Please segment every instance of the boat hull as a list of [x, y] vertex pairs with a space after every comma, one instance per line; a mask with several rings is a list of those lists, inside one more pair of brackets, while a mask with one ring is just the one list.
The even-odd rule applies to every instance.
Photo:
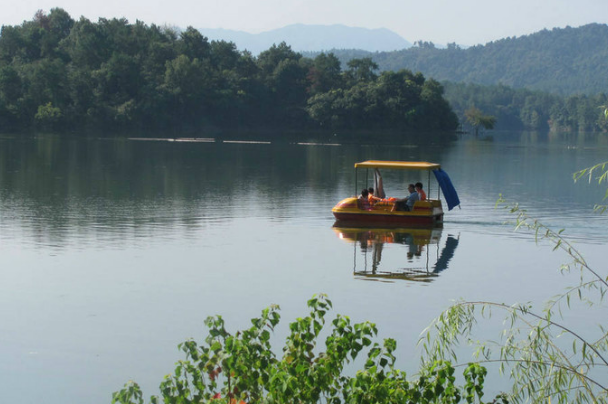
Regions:
[[388, 226], [401, 225], [426, 226], [439, 224], [443, 222], [443, 209], [439, 200], [420, 201], [416, 202], [412, 211], [398, 211], [392, 212], [393, 203], [385, 202], [378, 203], [370, 210], [359, 209], [357, 202], [357, 198], [352, 197], [342, 200], [331, 210], [337, 221], [348, 223], [369, 224], [390, 225]]

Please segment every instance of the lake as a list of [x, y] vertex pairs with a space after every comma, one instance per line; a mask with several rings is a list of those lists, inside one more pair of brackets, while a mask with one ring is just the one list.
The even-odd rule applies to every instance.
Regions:
[[[500, 194], [556, 229], [563, 229], [591, 264], [604, 272], [608, 217], [593, 213], [593, 205], [602, 201], [606, 189], [584, 181], [573, 183], [572, 172], [608, 160], [608, 136], [590, 138], [572, 134], [494, 133], [492, 138], [476, 139], [465, 136], [456, 141], [394, 145], [340, 145], [338, 140], [321, 144], [166, 141], [41, 136], [37, 137], [4, 136], [0, 138], [0, 353], [0, 402], [39, 403], [110, 403], [112, 394], [130, 379], [141, 384], [145, 397], [158, 393], [158, 384], [182, 355], [175, 346], [189, 337], [204, 338], [204, 318], [220, 313], [232, 331], [249, 326], [249, 320], [270, 304], [280, 304], [282, 320], [274, 335], [278, 351], [292, 319], [307, 314], [306, 301], [317, 293], [326, 293], [333, 302], [334, 312], [350, 316], [353, 321], [371, 320], [378, 325], [380, 337], [398, 339], [398, 366], [412, 374], [417, 368], [420, 351], [415, 347], [422, 329], [455, 299], [490, 300], [507, 303], [544, 301], [578, 279], [578, 275], [559, 276], [559, 265], [568, 261], [567, 256], [523, 232], [514, 232], [506, 210], [494, 208]], [[353, 163], [369, 159], [420, 160], [442, 163], [459, 193], [462, 206], [446, 213], [442, 229], [417, 229], [369, 231], [335, 228], [331, 209], [340, 199], [355, 194]], [[384, 182], [388, 196], [404, 197], [407, 181], [414, 182], [419, 178], [394, 179], [387, 175]], [[593, 321], [582, 311], [576, 315], [582, 324]], [[493, 380], [495, 388], [506, 388], [508, 381]]]

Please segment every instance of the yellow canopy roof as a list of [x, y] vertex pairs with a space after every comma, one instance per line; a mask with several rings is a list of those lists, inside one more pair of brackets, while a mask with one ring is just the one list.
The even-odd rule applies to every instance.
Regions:
[[421, 170], [432, 170], [440, 168], [440, 164], [435, 163], [423, 162], [388, 161], [373, 160], [369, 160], [363, 162], [355, 163], [355, 168], [383, 168], [388, 169]]

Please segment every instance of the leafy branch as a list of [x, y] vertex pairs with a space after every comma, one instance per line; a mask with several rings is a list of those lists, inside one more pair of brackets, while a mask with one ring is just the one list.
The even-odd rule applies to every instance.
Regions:
[[[608, 184], [608, 162], [604, 162], [595, 165], [591, 167], [584, 169], [574, 173], [573, 176], [574, 181], [576, 182], [584, 177], [588, 177], [590, 183], [595, 179], [599, 185]], [[604, 205], [596, 204], [594, 208], [596, 212], [604, 213], [608, 209], [608, 205]], [[603, 200], [608, 199], [608, 187], [605, 194]], [[605, 111], [606, 116], [608, 117], [608, 108]]]
[[[564, 319], [561, 304], [565, 300], [567, 308], [571, 308], [571, 298], [575, 297], [591, 306], [601, 305], [608, 289], [608, 277], [590, 266], [579, 251], [564, 237], [563, 230], [556, 231], [529, 216], [527, 212], [516, 204], [510, 205], [500, 196], [496, 206], [505, 206], [515, 218], [515, 231], [525, 229], [533, 232], [536, 242], [545, 240], [553, 244], [553, 250], [561, 250], [571, 258], [572, 262], [561, 267], [563, 273], [576, 267], [580, 272], [580, 281], [546, 302], [541, 314], [533, 310], [532, 306], [517, 304], [511, 305], [487, 301], [457, 302], [441, 314], [424, 332], [420, 342], [424, 347], [422, 360], [426, 363], [448, 359], [457, 361], [456, 348], [463, 338], [468, 344], [477, 346], [476, 355], [478, 364], [498, 363], [500, 372], [508, 371], [514, 385], [508, 399], [514, 402], [525, 402], [542, 403], [555, 401], [561, 403], [604, 403], [608, 401], [608, 333], [602, 325], [606, 320], [599, 320], [600, 337], [593, 340], [587, 336], [588, 330], [579, 330]], [[472, 337], [476, 330], [478, 319], [491, 317], [493, 308], [507, 312], [506, 325], [502, 331], [499, 341], [473, 341]], [[597, 180], [599, 185], [608, 183], [608, 161], [580, 171], [574, 174], [575, 182], [585, 176]], [[597, 292], [589, 297], [585, 292]], [[556, 316], [565, 321], [555, 321]]]
[[[177, 362], [174, 373], [165, 377], [160, 386], [161, 396], [151, 396], [150, 403], [180, 404], [224, 402], [228, 404], [263, 403], [326, 403], [330, 404], [349, 403], [457, 403], [464, 399], [468, 403], [482, 403], [483, 389], [487, 370], [479, 364], [469, 364], [463, 372], [464, 386], [456, 385], [455, 368], [447, 361], [435, 361], [423, 367], [417, 379], [408, 381], [405, 372], [395, 368], [397, 342], [392, 339], [385, 339], [382, 344], [371, 341], [377, 334], [376, 326], [369, 322], [352, 324], [348, 317], [339, 315], [331, 322], [332, 328], [325, 340], [325, 351], [318, 353], [317, 341], [326, 323], [325, 317], [333, 305], [323, 294], [308, 300], [309, 316], [297, 319], [289, 325], [290, 333], [284, 345], [282, 359], [275, 356], [269, 342], [270, 333], [279, 322], [278, 306], [272, 306], [264, 310], [259, 318], [252, 319], [252, 327], [232, 335], [226, 331], [223, 319], [219, 316], [208, 318], [205, 323], [208, 328], [208, 335], [202, 344], [189, 340], [179, 345], [187, 358]], [[137, 383], [128, 382], [123, 389], [113, 394], [112, 403], [129, 404], [144, 404], [143, 395]], [[343, 374], [345, 364], [355, 360], [364, 349], [368, 352], [364, 367], [351, 377]], [[493, 402], [507, 403], [505, 396], [499, 396]]]

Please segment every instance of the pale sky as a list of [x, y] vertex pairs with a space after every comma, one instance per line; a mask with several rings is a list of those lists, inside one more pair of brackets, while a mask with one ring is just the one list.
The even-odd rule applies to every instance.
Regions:
[[62, 7], [76, 20], [83, 16], [95, 22], [100, 18], [127, 18], [131, 23], [138, 19], [148, 24], [203, 28], [221, 28], [256, 33], [283, 27], [295, 23], [328, 25], [341, 24], [353, 27], [390, 29], [412, 43], [418, 40], [431, 41], [441, 46], [452, 42], [466, 46], [485, 43], [507, 37], [527, 35], [544, 29], [575, 27], [590, 23], [608, 23], [608, 0], [373, 0], [171, 0], [0, 0], [0, 25], [19, 25], [25, 20], [31, 20], [38, 9], [48, 12], [53, 7]]

